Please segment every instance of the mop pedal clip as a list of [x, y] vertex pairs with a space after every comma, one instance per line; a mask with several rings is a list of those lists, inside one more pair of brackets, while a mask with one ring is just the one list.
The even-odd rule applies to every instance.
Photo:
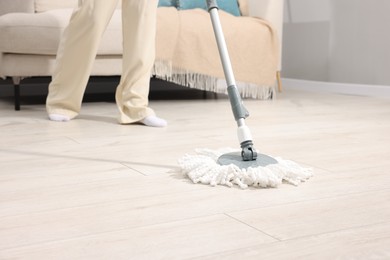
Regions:
[[246, 141], [242, 143], [241, 144], [241, 149], [242, 147], [241, 156], [243, 161], [252, 161], [257, 159], [257, 153], [255, 149], [253, 147], [253, 142], [251, 141]]

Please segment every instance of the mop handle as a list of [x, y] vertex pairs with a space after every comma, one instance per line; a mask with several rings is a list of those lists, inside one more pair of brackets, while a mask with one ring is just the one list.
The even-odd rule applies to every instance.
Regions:
[[218, 11], [219, 10], [218, 5], [217, 5], [215, 0], [207, 0], [208, 8], [208, 10], [210, 14], [218, 47], [223, 68], [227, 83], [228, 86], [235, 85], [237, 85], [236, 84], [232, 67], [226, 43], [225, 41], [223, 32], [219, 18]]
[[242, 124], [242, 119], [248, 118], [249, 114], [245, 108], [242, 103], [241, 97], [236, 86], [236, 83], [227, 47], [222, 28], [218, 13], [218, 6], [215, 0], [206, 0], [208, 9], [211, 19], [217, 43], [221, 61], [223, 67], [224, 73], [228, 88], [228, 92], [234, 116], [238, 124]]
[[231, 63], [219, 16], [218, 11], [218, 6], [215, 0], [206, 0], [208, 11], [210, 14], [215, 36], [217, 43], [220, 56], [227, 84], [228, 95], [233, 113], [238, 126], [238, 138], [241, 145], [242, 151], [242, 156], [244, 161], [255, 160], [258, 155], [253, 147], [252, 137], [249, 129], [245, 123], [245, 118], [249, 117], [249, 113], [243, 104], [241, 97], [237, 88]]

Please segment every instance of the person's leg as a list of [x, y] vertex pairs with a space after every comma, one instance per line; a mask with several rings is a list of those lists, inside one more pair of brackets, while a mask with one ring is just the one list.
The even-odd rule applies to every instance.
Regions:
[[60, 121], [67, 121], [77, 116], [80, 110], [83, 96], [97, 52], [101, 38], [109, 22], [116, 7], [118, 0], [79, 0], [79, 8], [74, 11], [69, 24], [64, 33], [58, 50], [56, 67], [52, 77], [52, 81], [49, 86], [49, 92], [46, 103], [47, 111], [51, 120]]
[[149, 126], [166, 126], [166, 121], [157, 117], [152, 109], [148, 107], [148, 100], [151, 70], [154, 63], [155, 55], [156, 16], [158, 0], [122, 0], [122, 7], [123, 33], [124, 46], [123, 57], [123, 70], [121, 80], [116, 91], [116, 101], [120, 112], [119, 123], [124, 124], [139, 122]]

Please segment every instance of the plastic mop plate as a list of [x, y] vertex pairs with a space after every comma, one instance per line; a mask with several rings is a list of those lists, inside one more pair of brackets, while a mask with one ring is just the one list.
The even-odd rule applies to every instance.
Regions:
[[246, 169], [250, 167], [255, 168], [261, 166], [261, 167], [265, 167], [272, 164], [277, 164], [278, 162], [277, 160], [267, 155], [258, 153], [257, 155], [257, 159], [256, 160], [246, 161], [243, 160], [240, 152], [230, 152], [232, 153], [227, 153], [222, 155], [218, 158], [217, 163], [220, 165], [228, 165], [233, 164], [240, 168], [241, 169]]

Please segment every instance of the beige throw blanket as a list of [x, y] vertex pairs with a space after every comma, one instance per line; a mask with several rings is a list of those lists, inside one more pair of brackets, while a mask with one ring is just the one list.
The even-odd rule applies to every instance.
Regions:
[[[218, 79], [225, 79], [209, 13], [200, 9], [178, 11], [174, 8], [158, 8], [159, 22], [157, 32], [156, 61], [153, 72], [156, 77], [190, 87], [217, 92], [226, 92], [226, 86], [222, 89], [217, 86]], [[233, 68], [235, 78], [242, 96], [262, 99], [267, 98], [273, 93], [278, 59], [278, 40], [271, 26], [261, 19], [246, 16], [236, 17], [220, 10], [219, 14]]]

